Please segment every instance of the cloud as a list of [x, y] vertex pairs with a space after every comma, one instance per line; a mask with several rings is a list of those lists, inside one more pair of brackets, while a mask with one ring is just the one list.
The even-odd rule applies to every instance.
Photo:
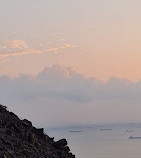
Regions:
[[[7, 76], [1, 76], [0, 79], [0, 87], [3, 87], [3, 92], [5, 92], [5, 88], [8, 84], [9, 89], [6, 93], [8, 94], [11, 90], [12, 88], [12, 93], [9, 95], [12, 96], [16, 99], [17, 97], [14, 92], [18, 92], [18, 98], [25, 99], [30, 98], [30, 96], [35, 97], [55, 97], [68, 100], [70, 101], [79, 102], [90, 102], [94, 100], [109, 99], [123, 100], [130, 99], [140, 99], [139, 97], [141, 93], [141, 84], [140, 82], [134, 83], [129, 81], [125, 79], [114, 78], [114, 77], [110, 78], [106, 83], [101, 81], [93, 80], [95, 79], [86, 78], [82, 75], [77, 73], [74, 71], [69, 67], [64, 66], [64, 65], [57, 64], [50, 67], [47, 67], [42, 71], [35, 77], [28, 76], [24, 75], [20, 75], [17, 77], [13, 79], [11, 79]], [[1, 83], [1, 81], [5, 81]], [[5, 78], [5, 80], [2, 79]]]
[[[20, 40], [10, 40], [12, 41], [1, 42], [0, 47], [0, 58], [5, 58], [19, 56], [27, 55], [32, 54], [32, 55], [37, 54], [50, 53], [48, 52], [57, 54], [59, 53], [64, 49], [74, 48], [74, 46], [72, 46], [72, 45], [68, 43], [62, 44], [60, 46], [54, 47], [50, 47], [44, 44], [40, 43], [38, 47], [39, 48], [36, 48], [29, 46], [29, 44], [24, 41]], [[65, 42], [64, 40], [63, 42]]]
[[59, 48], [57, 48], [53, 47], [55, 48], [51, 47], [49, 48], [44, 50], [44, 52], [55, 52], [53, 53], [57, 54], [59, 50]]
[[13, 110], [22, 116], [27, 117], [35, 122], [39, 122], [44, 124], [48, 122], [50, 124], [54, 123], [75, 122], [79, 123], [86, 122], [91, 122], [96, 120], [97, 122], [112, 121], [125, 121], [133, 120], [135, 121], [141, 119], [140, 114], [141, 106], [140, 108], [141, 100], [141, 82], [131, 82], [125, 79], [121, 79], [112, 77], [106, 82], [99, 81], [90, 78], [86, 78], [82, 75], [77, 73], [70, 68], [63, 65], [56, 64], [50, 67], [47, 67], [36, 76], [20, 75], [12, 79], [7, 76], [1, 76], [0, 79], [0, 99], [1, 103], [8, 105], [16, 105], [14, 106], [8, 106]]
[[64, 45], [60, 47], [61, 49], [68, 48], [72, 48], [76, 47], [70, 44], [66, 43]]
[[18, 40], [13, 40], [8, 42], [7, 41], [7, 46], [14, 49], [15, 48], [23, 49], [27, 49], [28, 47], [28, 46], [24, 41]]
[[19, 52], [5, 53], [0, 55], [1, 58], [5, 58], [9, 57], [20, 56], [32, 54], [42, 54], [43, 52], [39, 50], [35, 49], [26, 49], [28, 50], [24, 50]]
[[[53, 65], [52, 67], [48, 67], [46, 68], [38, 74], [35, 78], [24, 75], [21, 75], [13, 79], [11, 79], [6, 76], [4, 76], [0, 77], [0, 85], [2, 89], [3, 93], [2, 92], [1, 96], [6, 96], [8, 95], [13, 99], [11, 100], [16, 100], [16, 98], [23, 100], [27, 100], [33, 98], [41, 97], [45, 97], [58, 98], [68, 100], [75, 102], [82, 102], [89, 101], [90, 97], [89, 89], [87, 87], [89, 84], [82, 76], [74, 72], [71, 68], [60, 65], [56, 64], [58, 65]], [[4, 94], [4, 92], [8, 93]], [[5, 98], [3, 97], [0, 99]], [[5, 81], [5, 83], [2, 82]], [[18, 97], [17, 95], [18, 92]]]
[[[86, 78], [82, 75], [77, 73], [70, 68], [63, 65], [56, 64], [51, 67], [47, 67], [36, 76], [35, 78], [24, 75], [20, 75], [17, 77], [13, 79], [6, 77], [5, 83], [1, 85], [1, 81], [0, 86], [4, 88], [8, 85], [9, 89], [8, 91], [14, 91], [9, 95], [12, 96], [16, 99], [17, 97], [14, 92], [18, 92], [18, 98], [25, 99], [30, 98], [31, 95], [33, 97], [31, 98], [44, 97], [50, 97], [63, 99], [68, 100], [74, 102], [91, 102], [95, 100], [102, 100], [106, 99], [110, 100], [111, 99], [113, 100], [140, 99], [139, 97], [141, 93], [141, 84], [140, 82], [136, 83], [134, 83], [124, 79], [115, 78], [113, 77], [109, 79], [106, 83], [101, 81], [93, 80], [95, 79]], [[0, 82], [2, 78], [3, 81], [3, 77], [4, 76], [0, 77]], [[5, 89], [3, 89], [3, 92], [5, 92]], [[22, 88], [17, 88], [20, 86]]]
[[0, 48], [1, 54], [11, 53], [14, 52], [14, 53], [22, 51], [28, 49], [28, 44], [25, 42], [21, 40], [12, 40], [10, 41], [1, 42], [0, 44]]

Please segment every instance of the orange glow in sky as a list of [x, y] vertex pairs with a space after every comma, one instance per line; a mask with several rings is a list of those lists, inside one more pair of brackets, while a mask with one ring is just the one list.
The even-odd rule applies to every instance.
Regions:
[[102, 80], [106, 80], [112, 76], [122, 78], [126, 78], [133, 81], [137, 81], [141, 79], [141, 30], [140, 32], [141, 24], [141, 9], [140, 11], [141, 1], [123, 0], [116, 1], [110, 0], [107, 1], [103, 0], [90, 1], [92, 0], [84, 1], [80, 0], [76, 1], [72, 0], [58, 2], [57, 0], [51, 2], [41, 0], [40, 2], [32, 0], [30, 2], [24, 1], [18, 2], [15, 0], [7, 2], [6, 1], [0, 2], [0, 15], [1, 23], [0, 32], [1, 36], [0, 41], [0, 75], [4, 74], [13, 75], [21, 73], [32, 74], [36, 74], [46, 67], [58, 63], [62, 63], [67, 66], [72, 67], [74, 71], [82, 74], [87, 77], [90, 77]]

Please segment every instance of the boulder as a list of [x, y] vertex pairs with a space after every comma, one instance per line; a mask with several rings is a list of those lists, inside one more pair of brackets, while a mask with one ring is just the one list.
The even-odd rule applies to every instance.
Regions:
[[65, 147], [66, 145], [67, 147], [67, 143], [68, 144], [66, 139], [62, 139], [56, 142], [54, 142], [54, 147], [60, 149]]

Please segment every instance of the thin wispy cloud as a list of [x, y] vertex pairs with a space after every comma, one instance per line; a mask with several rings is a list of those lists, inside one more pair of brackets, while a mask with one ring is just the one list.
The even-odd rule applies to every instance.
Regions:
[[12, 48], [15, 49], [13, 48], [23, 49], [27, 49], [28, 48], [28, 44], [23, 41], [19, 40], [11, 40], [13, 41], [9, 41], [6, 43], [8, 47]]
[[68, 43], [65, 43], [64, 45], [60, 47], [61, 49], [68, 48], [72, 48], [76, 47]]
[[74, 48], [74, 46], [68, 43], [61, 44], [60, 46], [52, 47], [47, 46], [44, 44], [39, 44], [39, 48], [35, 48], [30, 46], [31, 45], [25, 42], [26, 41], [18, 40], [10, 40], [12, 41], [7, 41], [0, 44], [0, 58], [5, 58], [19, 56], [28, 55], [33, 54], [31, 55], [38, 54], [49, 53], [53, 53], [57, 54], [61, 52], [63, 50], [67, 49]]

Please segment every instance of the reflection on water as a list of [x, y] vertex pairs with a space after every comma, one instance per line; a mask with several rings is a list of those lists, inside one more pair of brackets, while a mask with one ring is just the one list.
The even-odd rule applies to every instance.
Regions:
[[[103, 127], [98, 126], [86, 127], [67, 127], [48, 129], [46, 131], [51, 137], [55, 136], [56, 140], [63, 138], [67, 139], [72, 152], [76, 155], [76, 158], [141, 158], [141, 139], [137, 139], [135, 140], [131, 139], [127, 139], [131, 136], [141, 136], [141, 128], [139, 127], [133, 126], [127, 125], [129, 126], [119, 125], [113, 125], [109, 127], [111, 128], [105, 126]], [[102, 129], [106, 129], [104, 130], [100, 130]], [[106, 130], [107, 129], [111, 129], [110, 130]], [[69, 132], [72, 131], [74, 132]]]

